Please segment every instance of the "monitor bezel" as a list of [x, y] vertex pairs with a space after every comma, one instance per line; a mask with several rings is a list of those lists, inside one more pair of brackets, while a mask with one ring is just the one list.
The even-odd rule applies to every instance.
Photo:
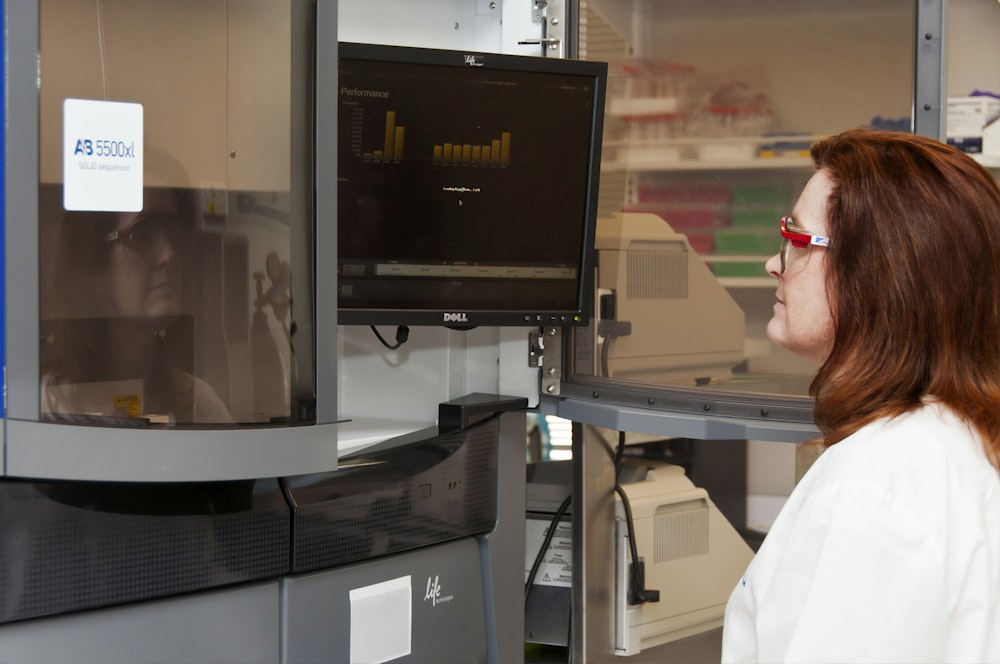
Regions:
[[583, 77], [593, 80], [593, 99], [588, 137], [588, 160], [583, 219], [579, 231], [582, 237], [582, 249], [578, 264], [575, 305], [567, 309], [528, 310], [488, 308], [480, 309], [381, 307], [353, 307], [340, 305], [338, 288], [338, 325], [425, 325], [463, 329], [481, 326], [578, 326], [588, 324], [593, 310], [594, 271], [596, 255], [594, 251], [607, 78], [607, 63], [598, 62], [470, 51], [347, 42], [339, 42], [339, 60], [363, 60], [425, 65], [445, 68], [480, 69], [487, 71], [504, 71], [550, 73]]

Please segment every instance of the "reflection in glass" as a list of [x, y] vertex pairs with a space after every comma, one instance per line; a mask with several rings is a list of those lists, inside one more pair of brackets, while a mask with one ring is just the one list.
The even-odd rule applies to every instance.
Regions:
[[[312, 61], [310, 40], [292, 41], [293, 24], [308, 32], [309, 3], [286, 0], [205, 0], [185, 4], [164, 0], [41, 0], [39, 125], [40, 405], [43, 419], [122, 425], [218, 425], [309, 421], [312, 410], [312, 345], [307, 338], [295, 345], [296, 319], [308, 333], [311, 301], [309, 265], [296, 265], [295, 256], [310, 256], [313, 211], [309, 133], [294, 127], [311, 127], [307, 63]], [[89, 213], [63, 209], [65, 99], [130, 102], [142, 108], [142, 211], [125, 213], [109, 204]], [[292, 307], [293, 280], [298, 279], [301, 307]]]
[[220, 423], [232, 421], [228, 410], [210, 384], [194, 375], [193, 252], [197, 203], [193, 190], [167, 188], [145, 189], [142, 213], [66, 212], [61, 225], [57, 245], [54, 275], [45, 305], [49, 317], [42, 324], [43, 343], [41, 352], [43, 416], [74, 414], [132, 418], [141, 417], [161, 423], [191, 422]]

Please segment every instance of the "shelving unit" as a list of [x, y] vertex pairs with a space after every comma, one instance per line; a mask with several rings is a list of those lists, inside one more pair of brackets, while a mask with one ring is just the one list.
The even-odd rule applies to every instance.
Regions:
[[761, 289], [774, 288], [776, 284], [774, 279], [770, 277], [723, 277], [718, 280], [726, 289]]
[[602, 169], [609, 171], [626, 171], [640, 169], [647, 171], [715, 171], [787, 169], [808, 167], [812, 164], [808, 158], [798, 157], [753, 158], [737, 159], [671, 159], [657, 158], [654, 148], [630, 149], [625, 160], [611, 160], [602, 163]]
[[763, 265], [777, 249], [775, 226], [779, 217], [789, 212], [799, 191], [812, 172], [812, 162], [807, 153], [808, 146], [822, 137], [817, 135], [773, 135], [758, 136], [693, 137], [634, 140], [610, 140], [605, 142], [606, 161], [601, 165], [605, 173], [618, 173], [626, 182], [625, 209], [659, 214], [677, 232], [686, 236], [693, 249], [711, 266], [726, 289], [771, 289], [774, 281], [766, 276]]
[[641, 171], [645, 172], [668, 171], [716, 171], [785, 169], [808, 168], [812, 163], [806, 154], [759, 156], [763, 149], [769, 144], [784, 142], [813, 142], [821, 136], [776, 136], [767, 135], [744, 137], [699, 137], [636, 141], [621, 140], [604, 142], [604, 147], [608, 154], [613, 155], [602, 163], [602, 168], [608, 171]]

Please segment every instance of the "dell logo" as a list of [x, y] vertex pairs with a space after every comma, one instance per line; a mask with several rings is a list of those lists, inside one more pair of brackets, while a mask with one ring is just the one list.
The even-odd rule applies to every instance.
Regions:
[[468, 54], [464, 56], [464, 61], [468, 66], [473, 67], [481, 67], [485, 65], [480, 56]]
[[467, 313], [443, 313], [443, 320], [445, 323], [454, 322], [468, 322]]

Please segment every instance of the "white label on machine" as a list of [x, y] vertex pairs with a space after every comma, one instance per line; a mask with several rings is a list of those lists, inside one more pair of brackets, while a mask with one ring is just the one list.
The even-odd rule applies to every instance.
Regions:
[[63, 161], [64, 209], [72, 211], [138, 212], [142, 210], [143, 198], [143, 109], [142, 104], [78, 99], [65, 99], [63, 103]]
[[[567, 521], [561, 521], [557, 528], [534, 579], [534, 585], [544, 585], [570, 588], [572, 584], [572, 549], [571, 524]], [[527, 518], [526, 523], [526, 555], [525, 582], [539, 550], [542, 546], [550, 525], [550, 520]]]
[[350, 664], [378, 664], [411, 654], [412, 608], [411, 576], [406, 576], [350, 590], [349, 595], [351, 617], [350, 632]]

